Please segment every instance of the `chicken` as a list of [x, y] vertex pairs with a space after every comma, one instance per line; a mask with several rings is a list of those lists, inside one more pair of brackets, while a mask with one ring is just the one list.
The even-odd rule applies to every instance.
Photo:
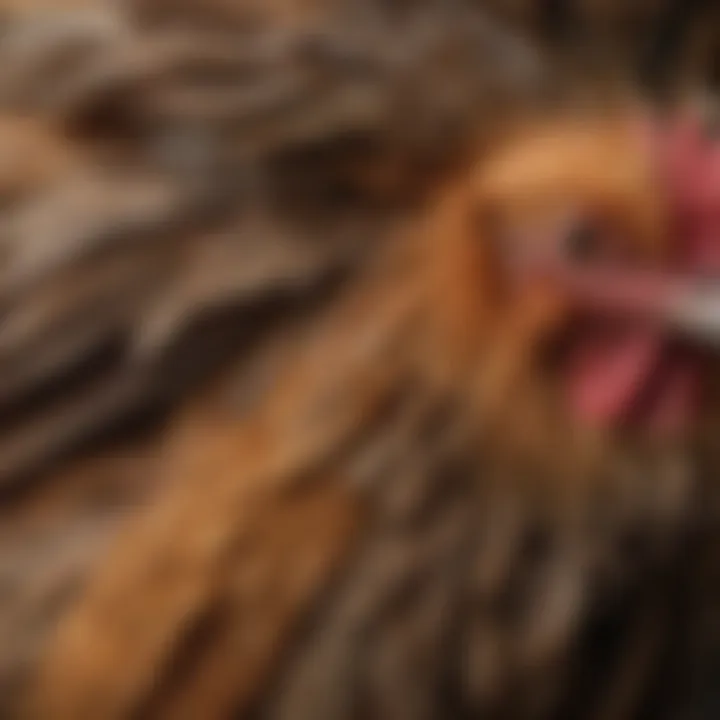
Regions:
[[[61, 626], [45, 661], [37, 695], [45, 718], [242, 716], [313, 718], [349, 717], [360, 706], [372, 717], [432, 717], [493, 712], [519, 717], [594, 717], [635, 717], [674, 637], [676, 583], [704, 508], [698, 506], [702, 412], [692, 401], [690, 377], [704, 387], [714, 362], [674, 347], [678, 337], [705, 348], [705, 335], [671, 311], [680, 302], [691, 319], [697, 312], [693, 275], [665, 277], [668, 260], [677, 265], [669, 197], [645, 151], [640, 125], [621, 118], [533, 123], [448, 181], [421, 217], [413, 218], [287, 353], [271, 389], [242, 420], [204, 400], [176, 424], [155, 471], [172, 479], [169, 487], [123, 531]], [[653, 278], [649, 292], [630, 292], [607, 278], [613, 273]], [[610, 290], [598, 296], [584, 266], [566, 268], [567, 259], [597, 266]]]
[[630, 717], [711, 710], [718, 647], [715, 498], [713, 297], [698, 280], [713, 251], [715, 152], [690, 123], [667, 130], [634, 98], [603, 110], [540, 112], [555, 77], [536, 50], [469, 3], [446, 4], [304, 3], [192, 3], [136, 3], [68, 14], [63, 20], [21, 19], [0, 43], [0, 83], [6, 150], [41, 162], [14, 163], [1, 180], [4, 261], [0, 278], [4, 322], [0, 332], [0, 479], [3, 495], [0, 553], [0, 677], [4, 715], [46, 718], [260, 718]]

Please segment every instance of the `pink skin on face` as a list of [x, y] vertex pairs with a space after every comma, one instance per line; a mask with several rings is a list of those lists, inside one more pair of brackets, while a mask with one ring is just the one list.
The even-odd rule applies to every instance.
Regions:
[[663, 321], [673, 305], [692, 289], [703, 275], [718, 275], [720, 268], [720, 147], [703, 137], [699, 123], [690, 118], [665, 131], [651, 126], [646, 137], [673, 210], [673, 232], [678, 244], [671, 274], [620, 268], [601, 268], [560, 260], [554, 268], [551, 263], [545, 269], [588, 316], [568, 357], [564, 369], [566, 395], [570, 408], [581, 421], [603, 427], [613, 427], [629, 423], [640, 426], [655, 434], [676, 434], [690, 427], [698, 406], [702, 374], [702, 361], [698, 352], [689, 347], [680, 347], [672, 327]]

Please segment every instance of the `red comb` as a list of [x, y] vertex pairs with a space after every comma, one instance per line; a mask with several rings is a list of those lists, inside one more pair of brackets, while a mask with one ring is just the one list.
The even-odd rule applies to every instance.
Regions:
[[654, 126], [649, 129], [652, 149], [662, 181], [668, 195], [676, 226], [675, 233], [678, 243], [678, 251], [687, 269], [698, 270], [711, 274], [720, 273], [720, 142], [709, 136], [697, 114], [688, 113], [669, 127]]

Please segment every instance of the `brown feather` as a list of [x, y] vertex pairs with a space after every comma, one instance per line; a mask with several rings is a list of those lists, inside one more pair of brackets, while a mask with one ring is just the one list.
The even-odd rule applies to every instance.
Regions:
[[[667, 672], [668, 710], [705, 703], [703, 679], [714, 666], [713, 601], [713, 503], [695, 498], [715, 466], [706, 447], [617, 447], [570, 427], [543, 383], [533, 376], [536, 340], [563, 317], [561, 303], [542, 288], [508, 313], [498, 304], [479, 200], [489, 201], [487, 149], [515, 131], [519, 115], [531, 145], [545, 128], [536, 178], [527, 171], [527, 145], [511, 139], [511, 181], [499, 203], [515, 207], [519, 180], [585, 194], [616, 207], [633, 232], [656, 242], [658, 205], [637, 171], [636, 152], [596, 117], [579, 135], [591, 158], [560, 180], [546, 178], [559, 150], [548, 151], [547, 134], [558, 135], [565, 153], [579, 124], [537, 121], [537, 106], [564, 93], [567, 66], [540, 53], [535, 17], [530, 41], [492, 17], [490, 3], [425, 0], [415, 3], [190, 0], [55, 4], [5, 3], [0, 63], [0, 376], [0, 715], [65, 719], [132, 717], [434, 718], [496, 713], [498, 717], [596, 717], [595, 704], [610, 718], [635, 717]], [[656, 14], [655, 2], [633, 11], [627, 3], [582, 4], [603, 43], [605, 22], [629, 32]], [[621, 63], [637, 51], [631, 35], [615, 45]], [[588, 83], [578, 90], [605, 103], [607, 88]], [[680, 585], [693, 612], [679, 612], [673, 603]]]

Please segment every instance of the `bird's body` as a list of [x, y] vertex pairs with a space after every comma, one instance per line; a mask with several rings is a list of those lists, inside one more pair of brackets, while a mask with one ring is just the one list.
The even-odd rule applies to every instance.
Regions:
[[[546, 199], [583, 197], [573, 165], [558, 173], [554, 149], [533, 173], [519, 172], [514, 182], [504, 171], [517, 157], [547, 147], [551, 137], [538, 129], [528, 139], [511, 141], [512, 151], [464, 173], [386, 243], [373, 262], [285, 350], [270, 388], [242, 416], [205, 398], [201, 408], [188, 407], [152, 470], [171, 485], [123, 532], [52, 646], [38, 698], [57, 717], [196, 717], [201, 707], [215, 718], [251, 711], [291, 718], [350, 717], [360, 706], [372, 717], [439, 717], [451, 706], [453, 713], [509, 712], [520, 718], [591, 711], [581, 704], [607, 704], [607, 717], [634, 717], [664, 658], [681, 560], [697, 527], [706, 521], [696, 499], [700, 489], [694, 436], [655, 447], [652, 441], [605, 439], [568, 421], [546, 383], [535, 373], [537, 335], [554, 322], [561, 308], [542, 288], [506, 313], [489, 299], [483, 230], [473, 220], [479, 191], [496, 200], [547, 192]], [[626, 146], [626, 166], [590, 196], [610, 199], [614, 188], [650, 229], [662, 208]], [[572, 123], [554, 131], [591, 153], [633, 140], [609, 122]], [[605, 622], [611, 646], [605, 659], [594, 626]], [[218, 399], [233, 397], [226, 380], [212, 391]], [[588, 683], [577, 698], [572, 690], [576, 683]]]
[[720, 584], [711, 572], [717, 527], [712, 373], [702, 372], [704, 400], [667, 436], [615, 424], [624, 402], [608, 427], [586, 424], [563, 392], [564, 364], [545, 359], [569, 323], [567, 297], [542, 281], [506, 285], [505, 247], [554, 236], [566, 210], [603, 218], [631, 255], [665, 267], [669, 203], [637, 126], [639, 104], [616, 102], [616, 110], [580, 115], [538, 113], [550, 76], [537, 53], [468, 3], [383, 9], [374, 4], [324, 3], [178, 3], [175, 17], [137, 0], [127, 21], [110, 11], [68, 16], [66, 24], [23, 20], [1, 45], [0, 87], [9, 148], [46, 148], [41, 161], [2, 174], [4, 263], [0, 275], [0, 479], [4, 492], [0, 558], [0, 680], [4, 713], [62, 720], [224, 717], [330, 720], [349, 718], [641, 718], [709, 708], [718, 639], [711, 612]]

